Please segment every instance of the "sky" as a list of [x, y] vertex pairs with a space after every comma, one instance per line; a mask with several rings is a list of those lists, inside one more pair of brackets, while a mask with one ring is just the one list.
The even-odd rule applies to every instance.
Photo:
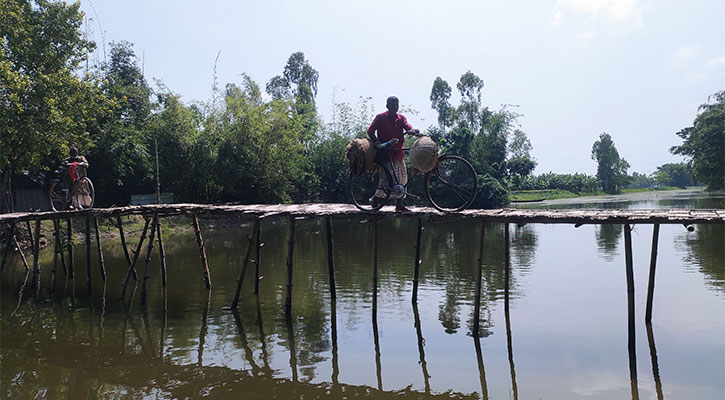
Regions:
[[281, 74], [289, 55], [300, 50], [319, 73], [318, 111], [328, 123], [332, 118], [332, 99], [356, 104], [360, 96], [371, 98], [377, 112], [385, 111], [385, 99], [392, 94], [400, 98], [401, 106], [418, 111], [406, 115], [414, 127], [424, 129], [436, 124], [437, 114], [431, 109], [429, 97], [433, 81], [440, 75], [453, 88], [462, 74], [471, 71], [483, 80], [482, 103], [495, 111], [505, 105], [522, 115], [517, 121], [532, 143], [532, 154], [538, 163], [535, 173], [596, 173], [596, 162], [591, 159], [591, 147], [603, 131], [610, 134], [620, 155], [632, 165], [628, 172], [651, 173], [661, 164], [685, 160], [668, 152], [670, 147], [682, 143], [675, 133], [692, 124], [700, 105], [708, 101], [709, 96], [725, 88], [725, 0], [467, 0], [385, 0], [272, 0], [257, 1], [207, 0], [80, 0], [88, 20], [86, 29], [99, 46], [95, 57], [102, 57], [105, 42], [131, 41], [149, 82], [159, 79], [186, 102], [210, 100], [212, 91], [215, 58], [219, 84], [239, 83], [244, 72], [262, 87], [274, 76]]

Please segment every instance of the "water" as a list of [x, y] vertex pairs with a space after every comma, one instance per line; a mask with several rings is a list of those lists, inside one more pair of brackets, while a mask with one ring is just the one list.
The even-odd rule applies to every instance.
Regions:
[[[206, 291], [194, 233], [164, 233], [169, 274], [166, 299], [161, 289], [158, 255], [151, 260], [148, 305], [140, 305], [140, 286], [123, 302], [118, 299], [126, 266], [118, 241], [103, 241], [108, 283], [101, 283], [93, 249], [94, 294], [88, 296], [85, 283], [85, 250], [82, 244], [75, 247], [75, 283], [58, 272], [55, 292], [50, 293], [52, 250], [41, 254], [41, 286], [37, 296], [29, 286], [21, 288], [26, 274], [16, 259], [3, 271], [0, 311], [0, 393], [7, 398], [196, 398], [204, 395], [219, 398], [342, 398], [361, 397], [533, 399], [725, 399], [725, 227], [700, 224], [693, 233], [678, 225], [661, 225], [653, 319], [649, 331], [644, 322], [652, 225], [637, 225], [633, 233], [636, 303], [634, 354], [628, 351], [627, 301], [622, 226], [511, 225], [511, 292], [508, 319], [504, 311], [504, 264], [503, 225], [491, 224], [486, 231], [479, 338], [472, 337], [473, 309], [479, 226], [475, 221], [424, 223], [417, 311], [411, 304], [416, 220], [389, 219], [378, 222], [379, 242], [377, 312], [372, 314], [372, 223], [355, 219], [334, 219], [337, 301], [330, 302], [324, 221], [298, 220], [294, 259], [292, 319], [284, 318], [288, 225], [283, 220], [263, 221], [260, 296], [253, 295], [254, 265], [249, 265], [237, 314], [225, 308], [232, 300], [250, 226], [235, 222], [231, 227], [204, 232], [213, 288]], [[679, 192], [611, 204], [583, 205], [602, 208], [725, 208], [725, 199]], [[544, 204], [546, 208], [582, 206], [574, 204]]]

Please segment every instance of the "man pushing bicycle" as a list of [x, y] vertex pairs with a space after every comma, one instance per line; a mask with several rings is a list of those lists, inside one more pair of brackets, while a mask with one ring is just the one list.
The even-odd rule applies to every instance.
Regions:
[[[397, 113], [399, 106], [399, 101], [397, 97], [389, 96], [386, 102], [386, 107], [388, 111], [378, 114], [374, 119], [367, 131], [368, 136], [374, 142], [376, 147], [382, 143], [393, 140], [389, 151], [378, 151], [376, 161], [379, 165], [384, 163], [390, 166], [390, 170], [399, 185], [407, 185], [407, 172], [404, 160], [403, 144], [405, 133], [420, 137], [420, 130], [412, 128], [403, 115]], [[382, 187], [392, 186], [397, 182], [388, 182], [387, 174], [380, 174], [379, 187], [370, 201], [371, 205], [375, 208], [386, 195]], [[396, 212], [402, 212], [409, 211], [404, 207], [402, 198], [396, 200]]]

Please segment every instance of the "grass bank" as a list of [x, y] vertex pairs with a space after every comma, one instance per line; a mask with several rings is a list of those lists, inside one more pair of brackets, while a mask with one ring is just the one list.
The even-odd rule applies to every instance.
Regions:
[[[566, 190], [556, 189], [544, 189], [542, 190], [524, 190], [512, 191], [509, 196], [509, 202], [532, 202], [539, 201], [560, 199], [599, 196], [609, 195], [603, 191], [580, 193], [574, 193]], [[624, 189], [618, 194], [626, 194], [642, 192], [678, 190], [680, 188], [674, 187], [657, 187], [655, 188], [628, 188]]]

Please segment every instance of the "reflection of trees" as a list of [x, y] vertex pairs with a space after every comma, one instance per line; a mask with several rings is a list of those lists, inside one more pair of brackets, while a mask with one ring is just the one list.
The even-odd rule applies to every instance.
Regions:
[[595, 226], [596, 240], [600, 253], [606, 261], [613, 261], [617, 253], [618, 246], [622, 235], [623, 230], [622, 225], [616, 224], [599, 224]]
[[677, 242], [684, 243], [687, 251], [683, 261], [688, 264], [697, 266], [699, 270], [707, 277], [706, 281], [715, 289], [725, 290], [725, 225], [701, 224], [697, 225], [694, 233], [684, 232], [677, 238]]
[[532, 224], [520, 226], [512, 223], [512, 231], [510, 248], [512, 257], [512, 267], [517, 267], [520, 271], [524, 272], [528, 271], [533, 264], [535, 257], [538, 243], [536, 230]]

